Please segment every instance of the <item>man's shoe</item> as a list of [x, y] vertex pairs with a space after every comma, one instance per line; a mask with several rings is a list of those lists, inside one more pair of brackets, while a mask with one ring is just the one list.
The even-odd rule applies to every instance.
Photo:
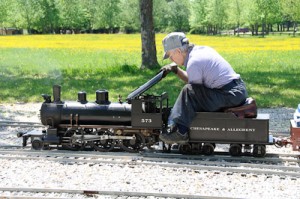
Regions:
[[160, 140], [161, 140], [167, 144], [174, 144], [172, 143], [184, 144], [188, 142], [189, 140], [188, 133], [186, 132], [185, 134], [181, 134], [178, 129], [176, 125], [170, 127], [167, 132], [164, 132], [159, 136]]

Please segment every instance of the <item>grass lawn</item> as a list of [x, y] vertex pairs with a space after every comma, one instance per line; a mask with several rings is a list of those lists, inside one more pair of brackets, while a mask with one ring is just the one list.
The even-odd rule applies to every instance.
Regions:
[[[20, 36], [0, 36], [0, 103], [13, 102], [42, 102], [41, 94], [45, 93], [52, 94], [52, 85], [59, 83], [62, 87], [62, 100], [76, 100], [78, 91], [87, 91], [89, 101], [95, 101], [95, 91], [99, 89], [107, 89], [110, 93], [110, 101], [117, 101], [119, 93], [125, 99], [128, 94], [151, 78], [158, 72], [159, 68], [151, 70], [140, 70], [141, 56], [141, 47], [140, 34], [133, 34], [129, 35], [121, 34], [109, 35], [105, 34], [91, 35], [42, 35]], [[272, 36], [266, 38], [250, 37], [219, 37], [192, 35], [188, 35], [192, 43], [212, 46], [231, 63], [236, 72], [240, 73], [247, 85], [249, 95], [255, 98], [259, 107], [277, 107], [281, 106], [295, 108], [300, 102], [300, 89], [298, 81], [300, 76], [300, 37]], [[148, 93], [160, 94], [164, 91], [168, 92], [171, 105], [174, 101], [183, 85], [172, 73], [148, 91]], [[167, 64], [168, 60], [162, 62], [162, 48], [161, 41], [165, 34], [157, 34], [156, 39], [158, 60], [161, 65]]]

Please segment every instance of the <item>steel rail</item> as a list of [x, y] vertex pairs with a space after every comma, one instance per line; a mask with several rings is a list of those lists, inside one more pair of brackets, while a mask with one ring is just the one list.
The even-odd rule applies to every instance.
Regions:
[[[238, 161], [247, 162], [251, 161], [266, 162], [295, 162], [300, 163], [300, 160], [296, 158], [300, 158], [300, 154], [268, 154], [267, 153], [265, 157], [253, 157], [252, 155], [236, 156], [230, 156], [228, 152], [221, 152], [215, 153], [216, 155], [207, 156], [199, 154], [200, 155], [194, 154], [196, 155], [186, 155], [175, 153], [155, 153], [141, 152], [140, 154], [145, 157], [167, 158], [177, 158], [181, 159], [200, 160], [204, 160], [202, 159], [213, 161], [211, 160], [220, 159], [232, 161]], [[291, 158], [295, 158], [293, 159], [289, 159]]]
[[[228, 161], [241, 161], [242, 163], [254, 161], [259, 162], [272, 162], [276, 163], [285, 162], [289, 162], [300, 163], [300, 154], [268, 154], [262, 158], [258, 158], [250, 156], [244, 156], [236, 157], [230, 156], [227, 152], [223, 153], [219, 153], [219, 155], [206, 156], [204, 155], [186, 155], [175, 153], [167, 153], [145, 152], [136, 153], [118, 152], [109, 152], [87, 151], [80, 151], [58, 150], [53, 151], [45, 150], [31, 150], [31, 147], [12, 146], [8, 145], [9, 146], [4, 146], [0, 147], [0, 153], [8, 154], [27, 154], [54, 155], [58, 156], [63, 155], [69, 154], [72, 156], [76, 156], [88, 158], [91, 157], [96, 158], [94, 157], [101, 158], [110, 158], [112, 157], [121, 159], [125, 157], [126, 158], [130, 157], [135, 158], [155, 158], [160, 159], [158, 158], [164, 159], [168, 158], [172, 159], [191, 160], [200, 160], [213, 161], [221, 159]], [[12, 148], [16, 150], [12, 150]]]
[[[230, 156], [229, 152], [215, 152], [214, 155], [208, 156], [201, 154], [181, 154], [177, 152], [164, 152], [160, 150], [152, 150], [146, 149], [137, 153], [130, 153], [122, 151], [117, 150], [108, 152], [104, 152], [85, 150], [71, 151], [73, 150], [62, 150], [55, 147], [50, 150], [34, 150], [29, 146], [24, 147], [17, 145], [2, 145], [0, 148], [0, 153], [3, 152], [20, 153], [25, 152], [29, 150], [32, 153], [39, 153], [44, 154], [46, 153], [69, 154], [87, 156], [95, 156], [93, 155], [102, 156], [135, 156], [139, 155], [144, 156], [153, 156], [162, 158], [167, 157], [171, 158], [172, 157], [176, 158], [189, 159], [212, 159], [220, 157], [221, 158], [230, 158], [234, 160], [238, 160], [242, 158], [249, 158], [255, 160], [263, 160], [267, 158], [291, 157], [296, 158], [300, 158], [300, 154], [274, 153], [267, 153], [265, 157], [260, 158], [260, 157], [257, 158], [247, 154], [240, 156]], [[14, 150], [8, 151], [10, 150], [6, 148], [17, 148], [21, 150]]]
[[[160, 153], [144, 153], [136, 154], [138, 153], [115, 152], [106, 152], [102, 153], [93, 151], [67, 151], [63, 150], [59, 151], [45, 151], [31, 150], [30, 147], [11, 146], [7, 146], [6, 145], [7, 149], [0, 147], [0, 153], [5, 154], [16, 154], [21, 155], [19, 154], [29, 155], [33, 154], [57, 156], [69, 154], [71, 156], [77, 156], [81, 158], [110, 158], [112, 157], [121, 159], [128, 158], [139, 159], [144, 158], [169, 159], [175, 159], [195, 161], [216, 161], [220, 160], [231, 161], [238, 161], [242, 163], [256, 162], [261, 163], [267, 162], [272, 163], [288, 163], [286, 162], [295, 163], [300, 163], [300, 156], [296, 154], [271, 154], [263, 158], [257, 158], [250, 156], [233, 157], [226, 155], [215, 155], [211, 156], [197, 155], [184, 155], [180, 154]], [[11, 151], [11, 148], [16, 149]], [[282, 158], [284, 157], [290, 157], [288, 158]]]
[[95, 190], [73, 189], [69, 189], [47, 188], [31, 188], [9, 187], [0, 187], [0, 191], [19, 192], [27, 192], [54, 193], [66, 193], [71, 194], [92, 195], [109, 195], [118, 196], [139, 197], [146, 197], [151, 196], [155, 197], [174, 198], [192, 198], [200, 199], [198, 198], [206, 199], [210, 199], [214, 198], [219, 199], [232, 199], [232, 197], [226, 197], [210, 196], [206, 196], [195, 194], [191, 194], [171, 193], [149, 192], [126, 191], [121, 191], [99, 190]]
[[[73, 156], [79, 158], [106, 158], [110, 159], [113, 158], [122, 159], [126, 159], [130, 158], [135, 159], [156, 158], [158, 160], [163, 160], [167, 158], [172, 159], [176, 159], [194, 161], [216, 161], [220, 160], [231, 161], [239, 161], [242, 163], [253, 162], [257, 162], [261, 163], [265, 162], [282, 163], [288, 163], [286, 162], [295, 163], [300, 163], [299, 155], [287, 154], [277, 154], [279, 155], [271, 154], [274, 156], [262, 158], [249, 157], [245, 156], [239, 157], [234, 157], [226, 155], [215, 155], [211, 156], [197, 155], [184, 155], [180, 154], [160, 153], [144, 153], [136, 154], [138, 153], [116, 152], [102, 152], [104, 153], [93, 151], [70, 151], [66, 150], [52, 151], [44, 150], [46, 151], [36, 150], [31, 150], [31, 147], [9, 146], [4, 147], [0, 147], [0, 154], [5, 154], [30, 155], [34, 154], [42, 156], [64, 156], [68, 155]], [[286, 155], [282, 157], [290, 157], [288, 158], [281, 158], [281, 155]]]

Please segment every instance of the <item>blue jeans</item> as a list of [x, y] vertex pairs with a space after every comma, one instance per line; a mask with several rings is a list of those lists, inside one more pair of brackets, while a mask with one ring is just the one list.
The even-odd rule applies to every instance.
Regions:
[[219, 89], [214, 89], [208, 88], [201, 84], [186, 84], [181, 91], [176, 101], [169, 117], [169, 123], [175, 123], [180, 124], [184, 126], [189, 127], [192, 121], [195, 116], [196, 112], [215, 112], [222, 111], [223, 109], [242, 105], [245, 101], [248, 95], [246, 89], [244, 82], [239, 79], [233, 81]]

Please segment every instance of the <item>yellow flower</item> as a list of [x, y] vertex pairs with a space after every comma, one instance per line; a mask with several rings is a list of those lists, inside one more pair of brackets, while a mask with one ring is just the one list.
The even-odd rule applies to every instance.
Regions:
[[[124, 52], [135, 53], [140, 53], [141, 49], [141, 39], [140, 34], [84, 34], [80, 35], [30, 35], [4, 36], [0, 37], [0, 48], [43, 48], [56, 49], [60, 48], [69, 49], [73, 49], [77, 51], [81, 49], [94, 51], [97, 50], [110, 51], [118, 53]], [[277, 36], [264, 38], [250, 37], [217, 37], [193, 35], [187, 35], [190, 40], [190, 42], [199, 45], [208, 45], [220, 52], [233, 53], [246, 53], [256, 51], [267, 51], [271, 50], [278, 51], [287, 51], [300, 50], [300, 38], [279, 37]], [[162, 48], [161, 42], [165, 34], [156, 34], [156, 45], [158, 54], [162, 54], [163, 49]]]

